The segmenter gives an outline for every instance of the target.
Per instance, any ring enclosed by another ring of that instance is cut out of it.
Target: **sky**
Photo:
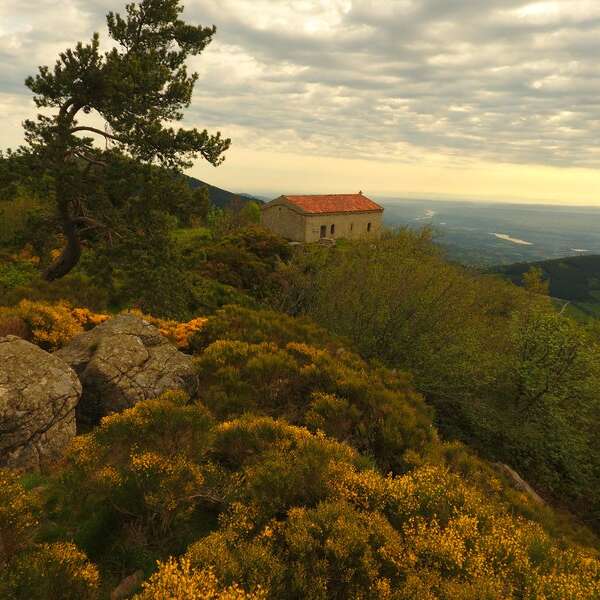
[[[216,168],[198,160],[189,174],[230,190],[273,196],[285,193],[344,193],[361,191],[376,198],[411,196],[600,205],[600,2],[596,0],[552,0],[537,2],[518,0],[186,0],[184,18],[192,22],[218,26],[214,42],[189,64],[200,76],[184,124],[221,132],[234,141],[224,164]],[[0,149],[22,143],[21,121],[36,112],[23,80],[42,64],[53,64],[58,53],[97,31],[108,45],[104,15],[110,10],[123,10],[124,0],[0,0]]]

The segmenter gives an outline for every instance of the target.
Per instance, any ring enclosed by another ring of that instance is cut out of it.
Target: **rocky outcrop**
[[[539,495],[517,472],[507,465],[503,463],[495,463],[496,468],[504,475],[506,476],[514,488],[524,493],[537,504],[541,505],[545,505],[545,502]]]
[[[113,590],[110,596],[110,600],[124,600],[131,597],[140,587],[144,577],[143,571],[139,570],[122,580],[120,584]]]
[[[102,417],[131,407],[140,401],[156,397],[168,390],[183,390],[193,395],[196,389],[196,377],[193,370],[191,357],[180,352],[149,323],[134,315],[120,315],[78,336],[65,347],[54,354],[75,369],[83,386],[82,398],[77,409],[78,426],[83,429],[97,424]]]
[[[37,470],[61,456],[62,452],[74,436],[76,431],[75,408],[81,396],[81,385],[74,371],[59,358],[16,336],[0,337],[0,466],[31,470]]]

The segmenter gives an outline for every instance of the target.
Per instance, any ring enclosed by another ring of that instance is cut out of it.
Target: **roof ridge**
[[[299,209],[306,214],[333,213],[368,212],[383,212],[383,207],[361,193],[343,194],[306,194],[302,195],[288,194],[281,195],[279,199],[285,201]]]
[[[360,192],[358,193],[342,193],[320,194],[283,194],[282,197],[312,197],[335,196],[365,196]]]

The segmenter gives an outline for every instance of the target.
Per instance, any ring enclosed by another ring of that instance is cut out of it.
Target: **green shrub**
[[[181,548],[194,533],[197,506],[204,500],[205,476],[200,465],[211,442],[212,419],[202,407],[186,405],[185,395],[171,393],[156,400],[145,401],[122,413],[105,417],[98,428],[88,435],[76,437],[67,455],[65,468],[54,483],[56,493],[60,500],[56,509],[56,518],[63,523],[70,535],[95,557],[107,559],[113,553],[124,552],[123,560],[133,568],[147,567],[157,553],[162,557]]]
[[[372,369],[357,356],[340,349],[335,353],[298,343],[290,343],[282,347],[269,343],[251,344],[235,341],[219,341],[208,347],[196,362],[201,382],[201,400],[221,419],[233,418],[248,412],[286,418],[291,422],[322,430],[372,456],[383,469],[402,470],[405,466],[404,453],[409,450],[418,451],[437,439],[431,423],[431,415],[419,396],[412,391],[409,377],[381,369]],[[346,407],[342,413],[337,412],[341,405]]]
[[[307,318],[293,318],[284,314],[268,310],[260,310],[230,305],[225,306],[209,317],[207,323],[195,336],[192,343],[194,350],[199,353],[214,342],[221,340],[233,340],[257,344],[265,342],[275,343],[280,346],[293,342],[305,343],[316,347],[337,350],[342,345],[329,332]]]
[[[27,285],[37,276],[38,272],[34,265],[29,262],[10,260],[5,260],[0,263],[0,290],[4,293],[15,288]]]
[[[3,295],[2,302],[3,306],[13,306],[24,300],[49,303],[67,302],[74,306],[85,307],[98,312],[106,311],[109,303],[109,295],[106,289],[94,284],[88,277],[79,273],[73,273],[57,281],[51,282],[45,281],[38,271],[33,279],[25,284],[19,285],[9,290]]]
[[[190,271],[219,282],[250,293],[257,298],[261,298],[269,286],[269,282],[277,264],[291,255],[290,247],[285,240],[265,229],[255,225],[251,225],[223,236],[214,242],[202,245],[196,244],[183,245],[182,251]]]
[[[489,459],[508,463],[544,494],[578,512],[587,523],[597,528],[600,503],[600,451],[596,442],[598,418],[600,414],[600,348],[598,338],[563,315],[557,315],[549,298],[543,294],[545,287],[533,274],[526,291],[498,278],[469,271],[444,259],[426,232],[401,231],[377,241],[351,243],[331,250],[326,257],[302,255],[299,266],[309,277],[309,284],[300,280],[301,291],[308,287],[313,290],[304,310],[318,322],[349,341],[368,360],[379,360],[391,368],[403,369],[413,374],[416,388],[436,410],[436,423],[444,437],[464,441]]]
[[[40,544],[14,559],[4,571],[0,571],[0,597],[6,600],[46,600],[51,599],[72,600],[93,600],[99,597],[99,574],[97,568],[88,561],[86,556],[72,544],[67,543]]]
[[[364,461],[349,447],[319,435],[312,435],[306,430],[266,418],[247,417],[242,419],[225,423],[218,427],[214,445],[213,455],[222,466],[231,468],[240,473],[244,484],[231,490],[230,499],[235,499],[257,507],[262,522],[276,515],[284,515],[293,506],[314,506],[328,494],[328,486],[333,466],[340,462],[359,465]]]

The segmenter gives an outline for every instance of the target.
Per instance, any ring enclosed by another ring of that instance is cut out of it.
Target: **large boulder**
[[[75,369],[83,386],[83,394],[77,409],[78,427],[84,430],[98,423],[102,417],[131,407],[143,400],[154,398],[169,390],[182,390],[191,394],[195,393],[197,379],[192,366],[192,358],[180,352],[165,338],[159,333],[158,329],[142,319],[132,315],[120,315],[76,337],[66,346],[54,354]]]
[[[81,396],[81,385],[74,371],[59,358],[16,336],[0,337],[0,466],[28,470],[37,470],[57,459],[76,433],[75,408]]]

